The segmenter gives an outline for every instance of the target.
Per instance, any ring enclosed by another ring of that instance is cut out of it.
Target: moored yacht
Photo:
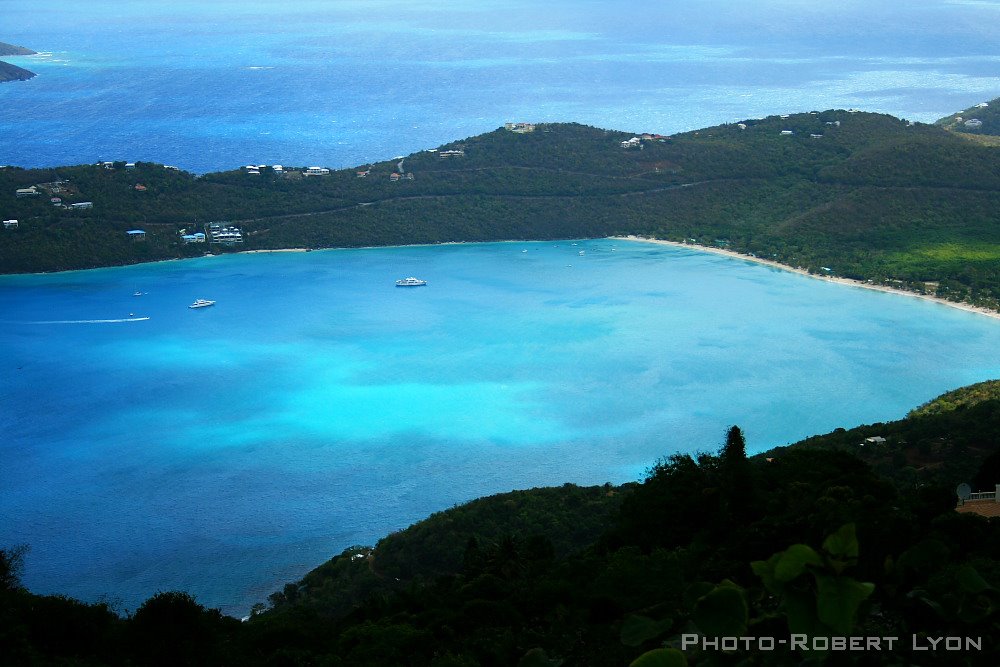
[[[398,280],[395,283],[397,287],[406,287],[425,286],[427,285],[427,281],[415,278],[416,277],[409,277],[404,279]]]
[[[211,306],[215,304],[216,302],[212,300],[198,299],[188,307],[190,308],[201,308]]]

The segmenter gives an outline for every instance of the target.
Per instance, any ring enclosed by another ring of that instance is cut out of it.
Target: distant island
[[[28,70],[0,60],[0,83],[11,81],[20,81],[27,80],[37,75]],[[30,49],[23,47],[0,42],[0,57],[5,56],[16,56],[33,55],[37,53]]]
[[[39,169],[0,168],[0,219],[13,222],[0,231],[0,273],[42,272],[99,267],[244,250],[380,246],[470,241],[535,240],[633,235],[732,252],[757,261],[769,261],[813,275],[1000,311],[1000,140],[992,125],[1000,100],[992,100],[931,125],[882,114],[836,109],[749,119],[671,136],[601,129],[570,123],[510,123],[496,130],[396,159],[347,169],[259,164],[224,172],[197,175],[151,162],[106,161],[97,164]]]

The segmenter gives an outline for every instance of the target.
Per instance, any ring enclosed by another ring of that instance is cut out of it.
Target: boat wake
[[[122,323],[148,321],[151,317],[138,317],[114,319],[99,319],[77,320],[60,320],[40,321],[12,322],[12,324],[39,325],[74,324],[99,324]]]

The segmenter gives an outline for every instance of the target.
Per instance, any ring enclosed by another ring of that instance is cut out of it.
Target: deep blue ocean
[[[854,107],[927,122],[1000,94],[1000,3],[985,0],[839,1],[833,4],[769,0],[639,0],[628,2],[601,0],[301,0],[47,1],[0,0],[0,41],[25,45],[43,55],[7,59],[40,74],[30,81],[0,85],[0,164],[31,166],[88,163],[100,160],[150,160],[198,172],[235,168],[250,163],[347,167],[405,154],[495,129],[508,121],[573,121],[607,128],[665,134],[776,113]]]
[[[366,543],[458,502],[493,492],[549,484],[636,480],[658,457],[674,452],[717,449],[729,424],[741,424],[754,451],[843,426],[890,419],[950,388],[1000,375],[1000,322],[909,298],[848,288],[717,256],[632,242],[468,244],[464,245],[229,256],[54,275],[0,277],[0,545],[30,544],[23,581],[34,591],[116,601],[129,610],[158,590],[182,589],[235,615],[351,544]],[[0,84],[0,164],[39,166],[111,160],[151,160],[202,173],[252,163],[345,167],[400,155],[494,129],[508,121],[575,121],[608,128],[668,133],[776,113],[850,106],[926,122],[1000,94],[1000,3],[983,1],[796,3],[555,0],[551,2],[256,1],[0,2],[0,41],[31,46],[41,55],[5,59],[39,73],[32,81]],[[430,281],[426,288],[396,289],[392,281],[412,274]],[[212,309],[187,309],[197,297],[218,300]]]

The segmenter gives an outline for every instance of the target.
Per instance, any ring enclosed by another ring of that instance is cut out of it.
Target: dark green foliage
[[[936,121],[936,124],[947,128],[953,131],[971,135],[984,135],[991,136],[1000,135],[1000,102],[993,100],[988,102],[986,107],[975,106]],[[974,119],[981,121],[982,125],[970,127],[964,123]]]
[[[270,597],[271,608],[258,607],[246,624],[224,617],[182,593],[160,593],[149,600],[130,618],[122,619],[105,606],[31,595],[18,587],[15,575],[0,596],[0,664],[31,664],[452,665],[752,665],[851,664],[857,657],[783,649],[770,652],[679,649],[681,635],[769,637],[848,635],[901,638],[894,650],[864,654],[864,664],[995,665],[1000,657],[1000,533],[996,521],[954,512],[954,482],[940,471],[962,469],[987,457],[987,448],[959,447],[978,439],[994,445],[1000,440],[1000,401],[989,399],[882,424],[838,431],[747,459],[742,431],[731,427],[718,454],[680,455],[657,462],[640,485],[582,488],[571,485],[492,496],[440,513],[371,547],[354,547]],[[909,637],[982,637],[981,652],[913,651]],[[882,460],[928,441],[935,443],[924,462],[935,474],[893,472]],[[856,443],[877,433],[886,439],[869,465],[851,452],[869,454]],[[3,561],[16,576],[16,554],[8,549]]]
[[[991,380],[960,388],[946,393],[911,411],[907,416],[916,417],[948,411],[966,408],[990,400],[1000,400],[1000,380]]]
[[[250,175],[243,170],[196,176],[141,162],[133,170],[83,166],[44,170],[0,169],[0,211],[22,224],[0,236],[0,272],[21,272],[82,268],[197,255],[208,248],[182,245],[176,232],[195,229],[212,220],[232,220],[248,233],[244,249],[351,247],[394,244],[594,237],[631,233],[711,245],[722,239],[728,248],[814,271],[857,278],[996,308],[1000,294],[1000,166],[995,147],[967,141],[939,127],[906,123],[891,116],[833,110],[754,120],[643,142],[641,150],[619,147],[631,134],[571,124],[543,124],[527,135],[499,130],[441,147],[464,150],[464,157],[441,159],[439,152],[423,151],[403,159],[403,170],[415,178],[389,181],[397,162],[373,163],[364,179],[350,169],[308,179],[293,168]],[[50,206],[48,196],[14,199],[14,189],[68,179],[67,202],[94,201],[92,210],[71,211]],[[122,232],[139,225],[149,233],[146,243],[130,243]]]

